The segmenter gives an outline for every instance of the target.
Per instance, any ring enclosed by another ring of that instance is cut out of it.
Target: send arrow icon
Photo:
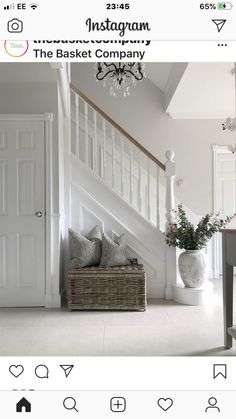
[[[60,366],[63,370],[65,374],[66,378],[70,375],[71,372],[74,367],[74,365],[60,365]]]
[[[226,19],[212,19],[212,21],[217,27],[217,31],[220,32],[221,32],[221,31],[224,26],[226,22]]]

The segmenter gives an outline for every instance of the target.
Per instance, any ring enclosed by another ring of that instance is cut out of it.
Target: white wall
[[[160,161],[165,162],[165,151],[172,148],[176,154],[176,165],[177,179],[184,179],[184,184],[180,187],[176,187],[176,193],[179,199],[197,214],[203,214],[212,210],[212,157],[211,144],[230,144],[234,142],[234,135],[228,132],[224,133],[221,128],[222,120],[172,120],[163,112],[163,94],[150,80],[145,80],[132,89],[131,96],[127,98],[110,98],[108,89],[104,88],[101,83],[97,83],[94,76],[94,63],[82,63],[80,64],[72,64],[72,82],[117,122],[157,157]]]
[[[1,79],[0,81],[0,113],[3,114],[13,113],[30,114],[36,114],[48,112],[52,112],[54,117],[53,122],[53,180],[52,178],[53,186],[53,212],[58,214],[59,207],[58,184],[58,143],[57,110],[57,89],[55,84],[44,84],[46,83],[38,84],[37,83],[21,84],[1,85]],[[0,70],[1,72],[1,65]]]

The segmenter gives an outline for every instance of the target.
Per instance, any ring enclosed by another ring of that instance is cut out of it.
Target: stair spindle
[[[149,222],[151,219],[151,193],[150,176],[150,159],[147,158],[148,169],[147,172],[147,204],[148,218]]]
[[[88,165],[88,156],[89,152],[88,147],[89,134],[88,133],[88,105],[85,101],[84,103],[85,109],[85,163],[87,167]]]
[[[102,120],[103,136],[103,157],[101,161],[101,175],[105,182],[106,176],[106,123],[105,119]]]
[[[142,211],[142,174],[141,155],[139,158],[138,175],[138,208],[141,213]]]
[[[132,146],[130,145],[130,174],[130,197],[129,202],[130,200],[130,205],[133,205],[133,161]]]
[[[75,148],[75,153],[78,158],[80,158],[80,145],[79,126],[79,100],[80,100],[78,95],[75,95],[75,102],[76,120],[76,131]]]
[[[124,191],[125,193],[124,188],[124,146],[123,139],[121,136],[121,192],[123,198],[124,195]]]
[[[97,158],[97,114],[94,110],[93,112],[94,122],[94,130],[93,147],[93,172],[95,172],[96,174]]]
[[[156,164],[156,227],[159,228],[160,224],[160,195],[159,189],[160,185],[159,178],[160,171],[158,166]]]
[[[115,190],[115,131],[112,127],[112,133],[111,131],[112,139],[112,186]]]

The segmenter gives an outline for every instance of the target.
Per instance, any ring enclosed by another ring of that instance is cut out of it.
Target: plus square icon
[[[121,413],[125,411],[126,409],[126,399],[122,397],[115,397],[111,399],[110,404],[110,408],[112,412],[117,412]]]

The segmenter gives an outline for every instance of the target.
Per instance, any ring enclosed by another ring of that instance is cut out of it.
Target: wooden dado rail
[[[128,133],[111,118],[101,109],[94,103],[83,93],[76,87],[72,84],[70,84],[70,87],[73,92],[79,96],[91,107],[106,120],[117,130],[126,138],[132,143],[150,159],[158,166],[164,171],[165,171],[165,165],[161,162],[154,156],[144,147]]]

